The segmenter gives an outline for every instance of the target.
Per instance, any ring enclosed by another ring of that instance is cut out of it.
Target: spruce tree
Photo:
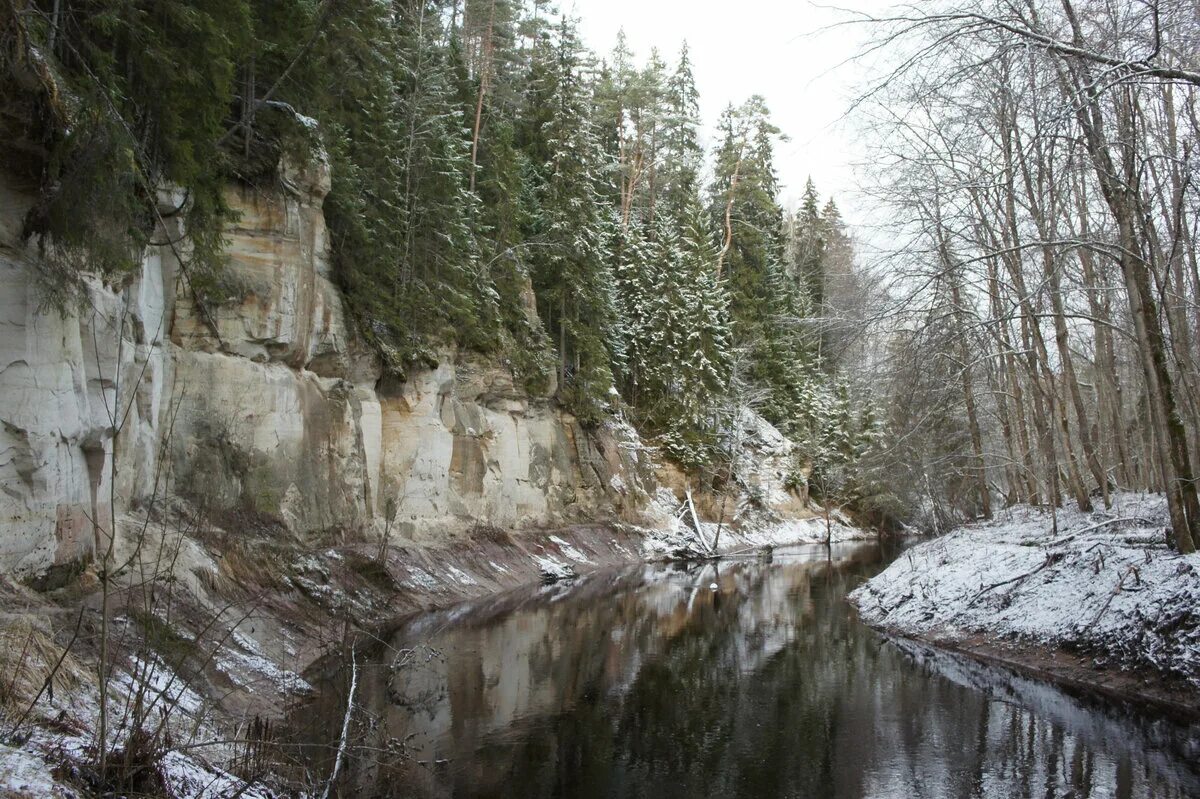
[[[661,264],[646,304],[646,385],[643,403],[652,432],[657,432],[666,450],[676,461],[689,468],[698,468],[711,463],[719,431],[714,411],[716,399],[727,389],[731,343],[725,286],[717,282],[713,269],[717,250],[708,229],[708,220],[697,202],[693,202],[684,221],[662,214],[655,220],[656,233],[652,249],[654,261]]]
[[[827,240],[826,224],[822,217],[817,190],[813,181],[809,178],[798,210],[792,226],[790,246],[794,276],[801,287],[804,297],[815,314],[823,305],[825,284],[824,263]]]
[[[703,154],[699,141],[699,96],[695,83],[688,47],[685,41],[681,48],[677,65],[667,82],[665,93],[665,111],[662,126],[661,202],[675,219],[683,219],[687,215],[699,189],[699,176]]]
[[[613,231],[598,188],[605,163],[591,120],[592,90],[586,81],[587,57],[572,21],[562,18],[554,39],[542,37],[533,54],[540,81],[532,90],[545,100],[544,117],[530,134],[546,150],[531,231],[540,246],[530,252],[540,313],[559,352],[559,395],[584,423],[598,422],[609,402],[613,381],[613,366],[623,362],[623,331],[618,318],[614,282],[605,256]]]
[[[347,19],[330,34],[327,48],[347,47],[336,57],[361,62],[365,70],[349,65],[330,89],[336,100],[328,116],[333,129],[334,189],[327,203],[331,226],[340,243],[337,253],[339,273],[351,307],[368,337],[377,344],[394,370],[401,371],[411,362],[434,362],[434,344],[449,342],[479,349],[496,347],[499,324],[495,290],[481,263],[475,234],[480,210],[477,198],[469,191],[470,143],[463,125],[463,67],[459,47],[447,44],[443,6],[429,0],[409,0],[382,11],[368,2],[354,19]],[[364,39],[364,26],[375,35]]]

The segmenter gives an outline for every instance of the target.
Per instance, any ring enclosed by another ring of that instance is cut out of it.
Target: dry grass
[[[245,539],[226,534],[222,536],[214,549],[221,554],[217,559],[218,571],[215,575],[207,572],[201,573],[200,578],[205,587],[221,596],[232,597],[238,596],[247,597],[265,592],[282,593],[290,589],[286,581],[286,570],[280,567],[286,562],[281,547],[260,539]]]
[[[56,664],[62,661],[55,673],[51,690],[65,694],[75,692],[91,680],[91,675],[72,654],[66,652],[48,635],[27,619],[19,618],[8,621],[0,630],[0,709],[9,718],[18,718],[23,714],[46,684]]]

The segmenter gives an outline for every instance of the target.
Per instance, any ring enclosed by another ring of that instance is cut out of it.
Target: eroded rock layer
[[[462,359],[447,351],[436,369],[414,372],[403,382],[385,378],[377,360],[352,331],[330,271],[329,242],[321,206],[330,182],[326,166],[284,167],[276,189],[231,188],[228,199],[240,216],[228,235],[228,265],[221,277],[220,302],[196,306],[176,250],[169,245],[149,249],[135,273],[116,286],[90,279],[82,303],[64,312],[45,307],[32,252],[20,238],[21,221],[32,200],[7,182],[0,189],[0,574],[39,579],[87,562],[115,516],[119,534],[129,514],[179,499],[217,514],[248,513],[273,516],[299,537],[336,530],[373,535],[384,528],[413,543],[439,545],[482,524],[509,529],[608,519],[656,524],[652,464],[632,429],[618,423],[587,431],[548,397],[528,396],[501,363]],[[180,198],[163,198],[165,212]]]

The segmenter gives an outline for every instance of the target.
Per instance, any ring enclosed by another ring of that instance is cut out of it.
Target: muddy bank
[[[1182,724],[1200,722],[1200,694],[1192,684],[1173,676],[1150,669],[1115,670],[1097,665],[1095,658],[1058,648],[1030,643],[998,641],[984,636],[951,637],[931,635],[909,635],[896,628],[871,625],[895,642],[906,642],[964,656],[987,666],[998,667],[1026,677],[1056,684],[1070,695],[1093,700],[1102,700],[1144,713],[1152,712]]]

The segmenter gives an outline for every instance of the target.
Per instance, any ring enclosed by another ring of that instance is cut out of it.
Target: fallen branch
[[[1049,566],[1060,562],[1064,557],[1063,553],[1049,553],[1044,561],[1041,565],[1029,572],[988,586],[980,590],[967,606],[969,608],[973,606],[985,593],[1000,587],[1021,581],[1038,573]]]
[[[351,680],[346,709],[337,754],[332,772],[322,795],[322,799],[328,799],[331,789],[336,781],[342,765],[347,747],[357,685],[357,668],[355,651],[352,645],[350,649],[352,671],[351,672]]]
[[[1110,593],[1106,601],[1097,614],[1093,619],[1084,629],[1089,630],[1097,623],[1106,611],[1117,594],[1123,589],[1125,581],[1132,573],[1135,577],[1135,581],[1140,584],[1140,574],[1135,566],[1130,565],[1127,569],[1121,576],[1116,586]]]
[[[1123,517],[1106,520],[1091,526],[1074,531],[1069,535],[1061,539],[1045,544],[1046,548],[1050,548],[1063,545],[1083,534],[1094,531],[1113,524],[1128,522],[1140,522],[1144,524],[1154,524],[1153,521],[1140,517]]]

